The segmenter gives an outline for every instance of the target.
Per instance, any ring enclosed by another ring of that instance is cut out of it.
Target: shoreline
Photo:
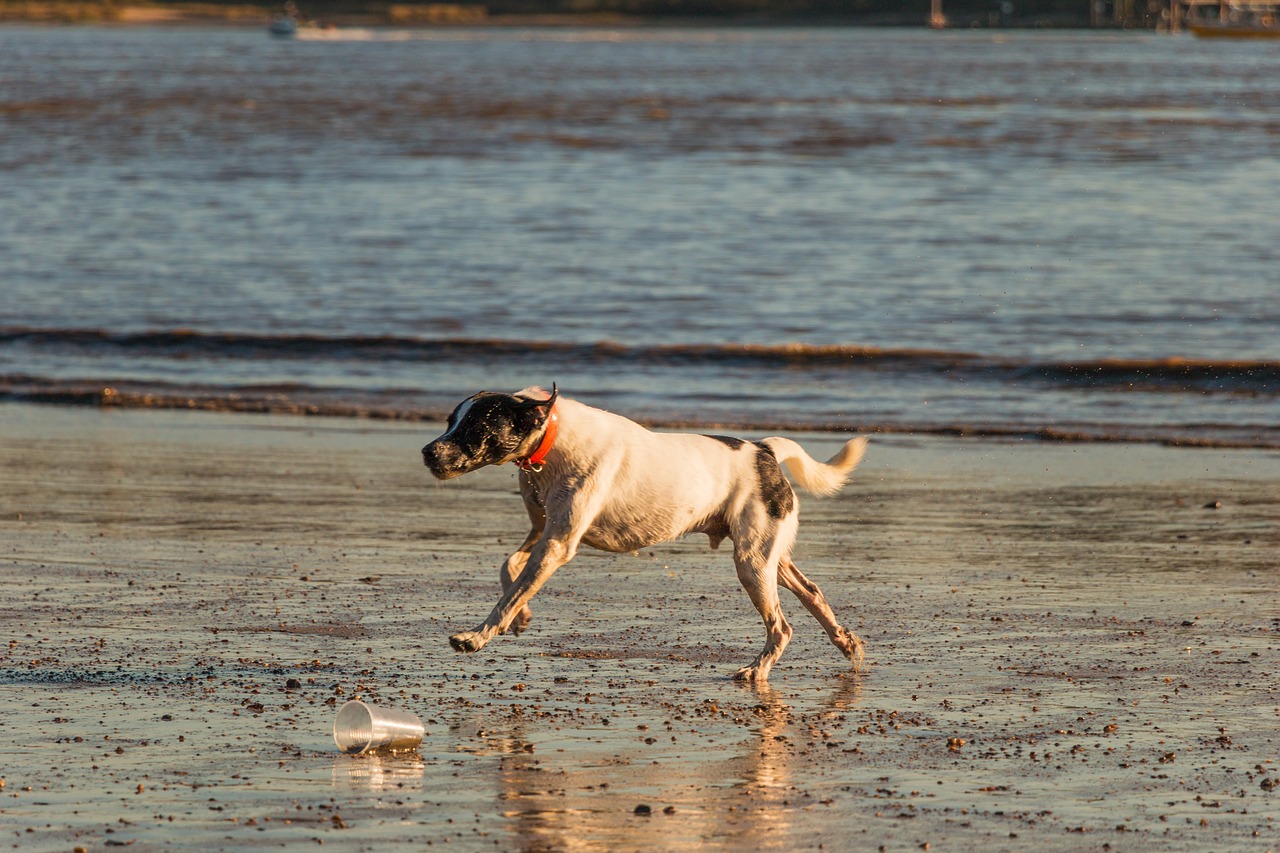
[[[5,349],[18,359],[48,352],[50,376],[19,372],[0,377],[0,400],[143,409],[193,409],[412,421],[443,420],[459,400],[490,380],[481,366],[501,361],[582,385],[577,390],[648,426],[678,429],[898,433],[1074,443],[1148,442],[1168,445],[1280,450],[1279,362],[1269,358],[1112,357],[1070,358],[920,348],[799,344],[670,344],[626,346],[607,341],[577,342],[466,337],[422,338],[397,336],[219,333],[179,329],[116,333],[98,329],[16,327],[3,332]],[[738,404],[726,404],[713,389],[735,371],[784,371],[792,377],[797,394],[755,390]],[[712,395],[708,403],[671,404],[654,393],[660,381],[619,394],[611,384],[632,371],[689,383],[684,396]],[[386,379],[374,387],[358,380],[317,374],[312,362],[335,358],[386,371]],[[252,358],[260,368],[237,371],[236,379],[186,366],[205,359],[242,365]],[[455,380],[428,391],[412,376],[414,364],[447,371]],[[68,349],[82,357],[101,356],[105,366],[67,368]],[[809,407],[804,396],[828,397],[824,383],[838,376],[830,398]]]
[[[1140,445],[1189,450],[1243,450],[1280,455],[1280,444],[1257,435],[1259,428],[1244,425],[1232,431],[1219,426],[1216,436],[1189,435],[1177,426],[1078,424],[1062,426],[978,423],[913,423],[865,421],[829,422],[818,420],[782,422],[714,417],[696,419],[631,412],[625,415],[651,429],[697,432],[732,430],[742,432],[771,433],[781,432],[825,436],[861,434],[941,439],[965,439],[995,442],[1026,442],[1038,445]],[[104,383],[67,382],[61,390],[0,389],[0,404],[108,411],[153,412],[199,412],[224,415],[248,415],[377,423],[422,424],[445,421],[451,408],[407,408],[372,404],[323,402],[303,394],[229,392],[210,397],[192,389],[146,390],[126,382]]]
[[[857,677],[793,599],[782,602],[796,633],[766,689],[752,690],[728,679],[758,648],[761,630],[726,555],[696,536],[630,556],[583,552],[534,599],[531,629],[466,657],[448,650],[447,635],[485,615],[496,595],[498,562],[523,537],[524,516],[509,469],[488,469],[444,485],[432,481],[416,455],[434,425],[169,411],[96,410],[0,403],[0,461],[8,487],[0,497],[0,698],[21,713],[0,720],[5,840],[25,850],[118,844],[149,852],[180,844],[208,850],[447,843],[466,849],[638,850],[677,846],[762,850],[944,847],[1010,849],[1274,849],[1280,710],[1280,613],[1275,602],[1280,460],[1272,453],[1100,445],[1061,445],[879,436],[846,491],[831,499],[804,497],[797,560],[868,647],[868,670]],[[338,755],[328,735],[336,705],[355,696],[419,713],[429,733],[416,756],[375,759]],[[816,456],[835,447],[835,436],[801,436]]]
[[[376,13],[361,11],[323,11],[308,21],[338,28],[403,27],[418,29],[470,27],[598,28],[695,27],[791,27],[824,26],[880,28],[1034,30],[1119,29],[1091,27],[1088,17],[1064,15],[1014,20],[998,27],[975,16],[971,9],[965,19],[940,27],[931,27],[926,15],[877,13],[832,15],[808,15],[761,12],[727,13],[723,15],[645,15],[603,11],[565,12],[491,13],[483,5],[444,3],[393,3]],[[0,24],[91,24],[117,26],[203,27],[208,26],[252,27],[264,25],[281,11],[278,5],[200,3],[120,3],[109,0],[25,0],[21,2],[0,2]]]

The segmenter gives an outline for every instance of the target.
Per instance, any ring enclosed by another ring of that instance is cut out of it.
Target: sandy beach
[[[468,657],[451,652],[446,638],[486,615],[496,596],[498,563],[522,539],[524,519],[511,469],[491,469],[444,485],[433,482],[417,455],[434,426],[345,420],[0,405],[0,585],[0,704],[0,838],[12,849],[387,849],[393,842],[460,850],[1274,850],[1280,833],[1280,455],[1267,452],[878,436],[850,487],[835,499],[804,498],[797,561],[868,644],[868,671],[856,676],[794,600],[784,599],[796,636],[764,690],[728,679],[758,651],[762,630],[724,552],[710,552],[701,536],[624,557],[584,552],[535,599],[532,627]],[[341,756],[329,736],[335,707],[353,696],[416,712],[428,730],[417,756],[377,758]],[[817,455],[834,450],[838,436],[799,436]]]

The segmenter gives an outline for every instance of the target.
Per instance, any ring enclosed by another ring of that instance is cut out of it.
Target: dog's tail
[[[815,495],[824,496],[833,494],[839,491],[865,454],[868,437],[862,436],[848,441],[841,450],[825,463],[815,460],[795,441],[782,437],[765,438],[760,443],[768,447],[774,454],[778,461],[786,466],[796,484]]]

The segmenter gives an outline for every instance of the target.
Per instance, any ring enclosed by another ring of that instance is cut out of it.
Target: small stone
[[[641,816],[648,816],[653,812],[650,806],[643,804],[635,806],[634,814]]]

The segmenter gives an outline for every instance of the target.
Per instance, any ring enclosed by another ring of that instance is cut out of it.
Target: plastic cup
[[[397,751],[414,749],[422,742],[425,732],[424,725],[418,716],[410,712],[370,705],[360,700],[347,701],[338,711],[334,723],[333,733],[335,742],[340,751],[350,754],[362,754],[377,751]]]

